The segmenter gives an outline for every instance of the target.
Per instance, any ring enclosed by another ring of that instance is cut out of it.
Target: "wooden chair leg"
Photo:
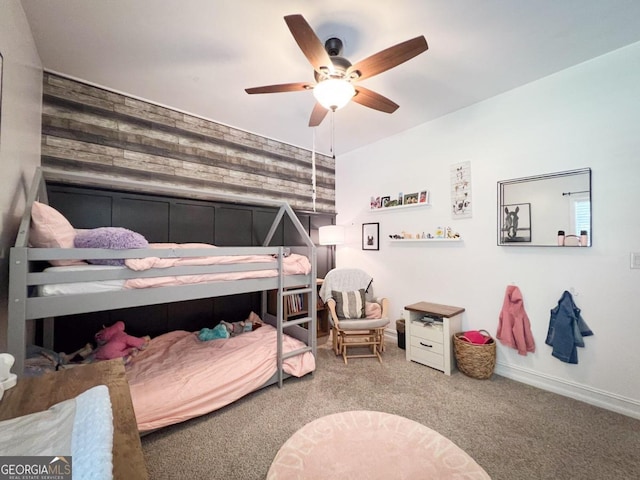
[[[352,332],[352,335],[347,335],[343,332],[338,333],[337,328],[335,331],[335,337],[334,348],[336,355],[341,355],[345,364],[348,364],[348,358],[376,357],[382,364],[382,358],[381,353],[385,350],[384,339],[384,328],[374,328],[374,329]],[[349,347],[356,348],[368,348],[371,352],[367,354],[356,354],[349,356],[348,351]]]

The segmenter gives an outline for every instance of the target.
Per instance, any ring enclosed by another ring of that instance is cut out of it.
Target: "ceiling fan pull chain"
[[[335,159],[335,111],[334,109],[331,113],[331,147],[332,157],[334,161]]]
[[[312,128],[312,195],[313,211],[316,212],[316,162],[315,139],[315,128]]]

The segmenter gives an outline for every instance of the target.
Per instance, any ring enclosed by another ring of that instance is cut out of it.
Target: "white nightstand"
[[[420,363],[444,372],[446,375],[450,375],[455,366],[454,354],[452,344],[452,335],[461,331],[461,319],[464,308],[425,302],[419,302],[405,307],[404,312],[406,335],[406,360]],[[443,321],[430,324],[420,321],[424,316],[442,320]]]

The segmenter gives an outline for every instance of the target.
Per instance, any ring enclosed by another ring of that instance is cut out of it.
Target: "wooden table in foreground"
[[[114,428],[113,449],[113,474],[115,480],[144,480],[148,477],[129,389],[125,374],[124,366],[120,360],[112,360],[85,365],[49,373],[39,377],[24,377],[19,379],[16,386],[6,391],[0,403],[0,421],[46,410],[55,404],[74,397],[97,385],[106,385],[109,390],[113,413]]]

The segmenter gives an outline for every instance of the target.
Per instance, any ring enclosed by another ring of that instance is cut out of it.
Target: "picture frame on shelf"
[[[363,223],[362,226],[362,250],[379,250],[379,223]]]
[[[405,194],[403,199],[403,203],[404,205],[408,205],[417,204],[419,199],[419,195],[418,192],[413,193]]]
[[[370,196],[370,211],[383,211],[397,208],[431,206],[430,199],[430,191],[427,189],[423,189],[406,194],[399,192],[397,196],[388,194],[380,195],[374,195]]]

